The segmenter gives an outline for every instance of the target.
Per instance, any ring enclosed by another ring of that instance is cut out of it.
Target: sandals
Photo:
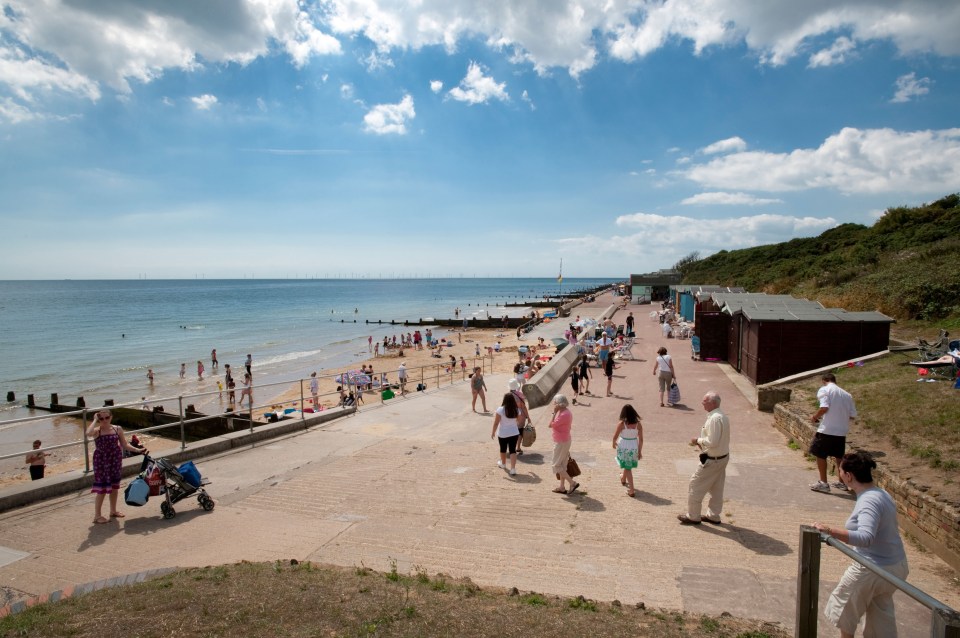
[[[627,496],[632,498],[635,496],[635,492],[634,490],[630,490],[626,492],[626,494]]]
[[[105,524],[109,522],[107,518],[100,516],[93,521],[94,524]]]
[[[126,517],[124,513],[117,511],[119,512],[112,512],[109,517],[116,518],[121,518]]]
[[[567,490],[558,487],[553,489],[552,492],[560,494],[567,494]]]

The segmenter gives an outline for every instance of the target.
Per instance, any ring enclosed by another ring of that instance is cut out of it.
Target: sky
[[[815,235],[842,223],[873,224],[888,207],[921,204],[960,190],[960,4],[955,0],[359,0],[0,0],[0,225],[5,246],[0,253],[0,279],[108,279],[322,277],[555,277],[590,277],[620,277],[667,268],[695,250],[701,255]]]

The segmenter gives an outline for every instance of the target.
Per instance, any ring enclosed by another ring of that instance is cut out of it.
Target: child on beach
[[[219,399],[222,400],[223,396],[223,386],[222,382],[219,380],[216,382],[219,394]]]
[[[198,379],[201,380],[203,379],[203,374],[205,369],[203,364],[202,361],[198,360],[197,363],[197,369]]]
[[[180,379],[185,379],[186,369],[185,363],[181,363],[179,375]]]
[[[39,450],[42,444],[40,440],[33,441],[33,451],[26,455],[26,463],[28,463],[31,480],[38,480],[44,478],[46,457],[48,456],[47,452]]]
[[[616,460],[622,471],[620,475],[621,485],[628,487],[627,496],[633,497],[635,493],[632,470],[638,467],[638,460],[642,458],[643,436],[641,418],[631,404],[625,404],[619,415],[619,422],[613,437],[613,447],[616,451]]]

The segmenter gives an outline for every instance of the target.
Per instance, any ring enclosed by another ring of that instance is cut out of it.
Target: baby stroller
[[[159,474],[162,480],[160,490],[166,499],[159,505],[164,519],[173,519],[176,514],[174,504],[188,497],[196,496],[199,504],[206,512],[214,509],[215,503],[201,486],[209,484],[210,480],[202,478],[192,461],[186,462],[178,468],[164,458],[153,458],[146,456],[144,460],[144,469],[147,474]],[[148,469],[150,463],[154,465],[154,469]]]

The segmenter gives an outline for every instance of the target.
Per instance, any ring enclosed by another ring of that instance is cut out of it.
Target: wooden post
[[[933,609],[931,623],[931,638],[960,638],[960,614],[953,610],[941,609]]]
[[[821,544],[820,532],[811,526],[802,525],[800,535],[800,550],[798,564],[796,617],[795,632],[795,638],[816,638],[817,633],[819,580],[820,566]]]

